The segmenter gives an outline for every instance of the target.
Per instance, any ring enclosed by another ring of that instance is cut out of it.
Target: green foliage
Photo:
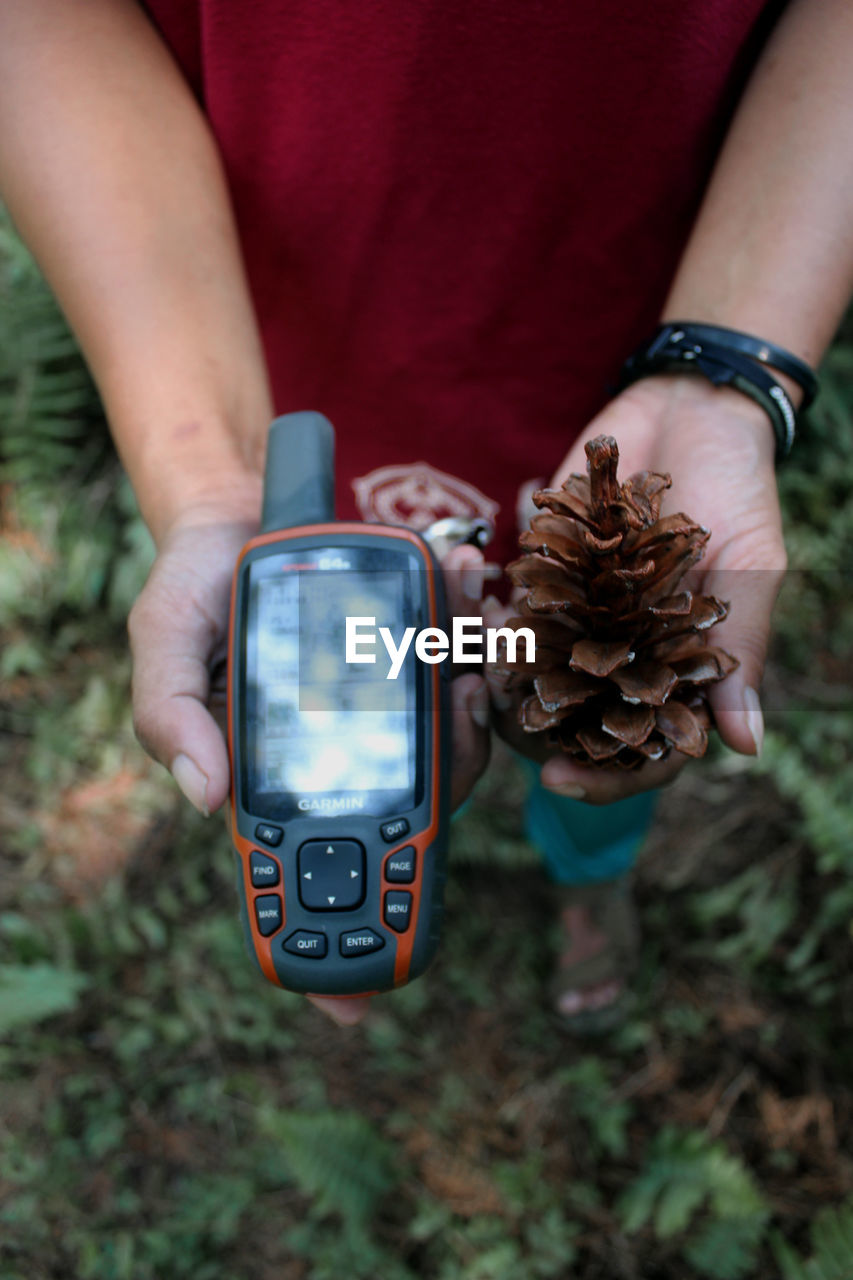
[[[722,939],[706,940],[695,949],[713,955],[718,962],[746,964],[754,968],[771,958],[779,941],[794,920],[797,910],[796,888],[791,872],[776,876],[762,863],[696,896],[691,901],[692,916],[702,928],[706,938],[710,926],[722,922],[733,922],[730,932]]]
[[[764,756],[749,781],[720,755],[704,776],[730,797],[757,785],[786,812],[784,848],[765,846],[687,891],[687,912],[653,884],[643,908],[646,943],[638,1015],[609,1040],[580,1051],[555,1024],[543,993],[553,955],[537,855],[520,839],[523,784],[503,757],[455,828],[446,940],[434,969],[420,982],[375,1002],[370,1022],[353,1032],[332,1031],[304,1001],[263,983],[246,959],[235,914],[232,858],[222,825],[186,814],[172,821],[169,782],[133,792],[151,820],[133,865],[62,896],[28,800],[46,804],[81,778],[110,777],[130,745],[123,619],[151,563],[151,544],[111,449],[95,391],[60,313],[7,223],[0,222],[0,476],[7,536],[0,552],[0,763],[4,770],[0,835],[1,942],[0,991],[0,1278],[106,1280],[239,1280],[250,1274],[357,1280],[554,1280],[629,1273],[722,1280],[848,1280],[853,1249],[853,1202],[816,1213],[806,1258],[770,1222],[778,1180],[804,1176],[797,1195],[806,1207],[833,1172],[822,1146],[818,1180],[804,1150],[769,1145],[753,1100],[761,1095],[769,1023],[776,1029],[769,1086],[797,1094],[800,1078],[824,1080],[840,1129],[849,1110],[849,999],[845,998],[853,907],[853,701],[846,683],[853,640],[853,434],[849,391],[853,346],[832,353],[812,425],[780,476],[792,565],[778,609],[775,680]],[[729,1118],[724,1140],[713,1140],[684,1110],[740,1052],[756,1082]],[[701,984],[710,967],[768,1015],[765,1026],[726,1038],[720,1006]],[[423,1159],[412,1133],[463,1156],[447,1185]],[[656,1057],[678,1071],[678,1129],[665,1087],[653,1089]],[[816,1008],[833,1027],[833,1058],[797,1019]],[[667,976],[659,959],[668,949],[679,958]],[[464,1196],[467,1169],[478,1195]],[[739,1140],[754,1166],[733,1154]]]
[[[31,1025],[57,1014],[74,1008],[88,984],[87,978],[78,972],[60,969],[45,962],[27,965],[0,964],[0,1036],[23,1026]]]
[[[113,623],[122,622],[153,560],[151,541],[137,513],[135,500],[115,458],[97,392],[65,320],[30,255],[18,241],[0,205],[0,482],[14,483],[14,521],[26,531],[25,539],[7,541],[0,556],[0,627],[12,629],[0,673],[7,677],[50,665],[59,650],[94,639],[93,614],[104,612]]]
[[[323,1217],[331,1213],[339,1213],[351,1237],[365,1233],[381,1198],[396,1183],[393,1148],[360,1113],[328,1110],[310,1113],[260,1108],[257,1117],[259,1131],[279,1144],[281,1152],[302,1193],[311,1200],[313,1214]]]
[[[853,1199],[842,1205],[824,1208],[816,1216],[811,1226],[811,1239],[812,1257],[807,1260],[800,1257],[778,1232],[772,1232],[771,1239],[775,1258],[780,1269],[781,1280],[849,1280],[853,1263]]]
[[[786,516],[786,542],[792,569],[810,571],[822,578],[842,570],[849,575],[853,545],[853,512],[849,499],[853,484],[853,415],[849,390],[853,373],[853,333],[849,333],[828,352],[821,369],[820,393],[799,436],[789,463],[779,470],[780,495]]]
[[[595,1158],[605,1154],[616,1157],[624,1155],[627,1147],[627,1126],[631,1118],[633,1109],[627,1101],[615,1097],[609,1071],[604,1063],[597,1057],[584,1057],[571,1066],[560,1071],[557,1078],[566,1088],[566,1102],[573,1115],[584,1124],[589,1153]]]
[[[32,258],[14,234],[7,216],[0,206],[0,478],[42,490],[70,477],[77,483],[92,477],[110,449],[97,394],[70,330]]]
[[[737,1157],[730,1155],[722,1142],[713,1142],[700,1131],[684,1131],[668,1125],[652,1141],[643,1169],[619,1201],[618,1211],[625,1230],[634,1233],[651,1222],[658,1239],[665,1240],[689,1229],[697,1212],[704,1209],[710,1220],[699,1228],[684,1254],[700,1274],[718,1280],[738,1280],[752,1273],[770,1210],[751,1173]]]

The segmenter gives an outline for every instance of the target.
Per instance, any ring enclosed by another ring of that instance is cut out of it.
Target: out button
[[[395,840],[404,836],[409,832],[409,823],[405,818],[401,818],[384,823],[380,826],[380,830],[383,840],[388,843],[394,842]]]

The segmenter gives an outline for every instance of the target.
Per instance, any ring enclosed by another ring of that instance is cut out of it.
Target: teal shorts
[[[581,885],[618,878],[630,870],[650,828],[657,799],[657,791],[648,791],[601,807],[562,797],[542,787],[539,780],[540,766],[520,757],[519,762],[529,783],[524,813],[525,836],[540,851],[548,877],[558,884]]]
[[[631,869],[650,829],[658,796],[658,791],[648,791],[601,807],[562,797],[542,787],[539,780],[541,767],[522,757],[516,757],[528,783],[524,812],[524,834],[541,855],[547,875],[555,883],[567,885],[585,885],[619,878]],[[470,796],[454,813],[454,819],[461,817],[473,802]]]

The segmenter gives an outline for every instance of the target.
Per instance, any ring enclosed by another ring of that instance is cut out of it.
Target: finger
[[[482,676],[469,674],[458,677],[451,682],[452,736],[451,812],[456,810],[464,801],[485,769],[489,758],[489,694]]]
[[[307,999],[321,1011],[339,1026],[352,1026],[362,1021],[369,1011],[370,1001],[370,996],[338,997],[308,995]]]
[[[170,590],[153,578],[132,609],[128,626],[133,662],[132,694],[135,731],[145,749],[170,770],[182,791],[198,810],[206,815],[220,807],[229,792],[229,766],[225,741],[206,705],[209,691],[208,664],[223,641],[210,617],[196,606],[190,593]]]
[[[481,616],[480,606],[482,601],[485,567],[485,560],[482,552],[474,546],[466,544],[453,548],[444,558],[442,562],[448,613],[451,617],[460,616]]]
[[[667,785],[673,780],[690,758],[674,749],[665,761],[645,761],[636,769],[620,769],[614,766],[601,769],[580,765],[565,757],[553,756],[543,765],[540,777],[543,786],[557,794],[596,805],[603,805]]]
[[[730,604],[729,615],[724,622],[715,627],[709,638],[709,645],[723,649],[739,660],[740,665],[732,674],[709,690],[709,701],[721,738],[736,751],[750,755],[760,755],[764,731],[763,718],[758,694],[766,657],[772,612],[785,572],[781,569],[769,569],[712,571],[706,577],[702,590]]]
[[[494,663],[484,663],[484,674],[489,692],[491,703],[497,713],[506,713],[514,704],[514,700],[507,687],[511,676],[509,671],[499,667]],[[494,596],[488,596],[482,603],[484,628],[498,630],[505,626],[509,618],[513,616],[514,610],[510,606],[501,604]]]

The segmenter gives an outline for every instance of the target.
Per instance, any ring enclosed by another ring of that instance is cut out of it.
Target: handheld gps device
[[[410,652],[393,679],[380,645],[371,650],[363,630],[370,622],[399,641],[406,629],[446,627],[441,571],[424,539],[408,529],[334,521],[334,434],[330,423],[318,413],[295,413],[275,420],[269,431],[261,531],[241,552],[233,579],[229,647],[228,737],[232,771],[231,814],[242,922],[249,951],[269,981],[299,993],[343,995],[368,994],[401,985],[424,971],[437,948],[445,875],[449,786],[449,664],[429,665]]]

